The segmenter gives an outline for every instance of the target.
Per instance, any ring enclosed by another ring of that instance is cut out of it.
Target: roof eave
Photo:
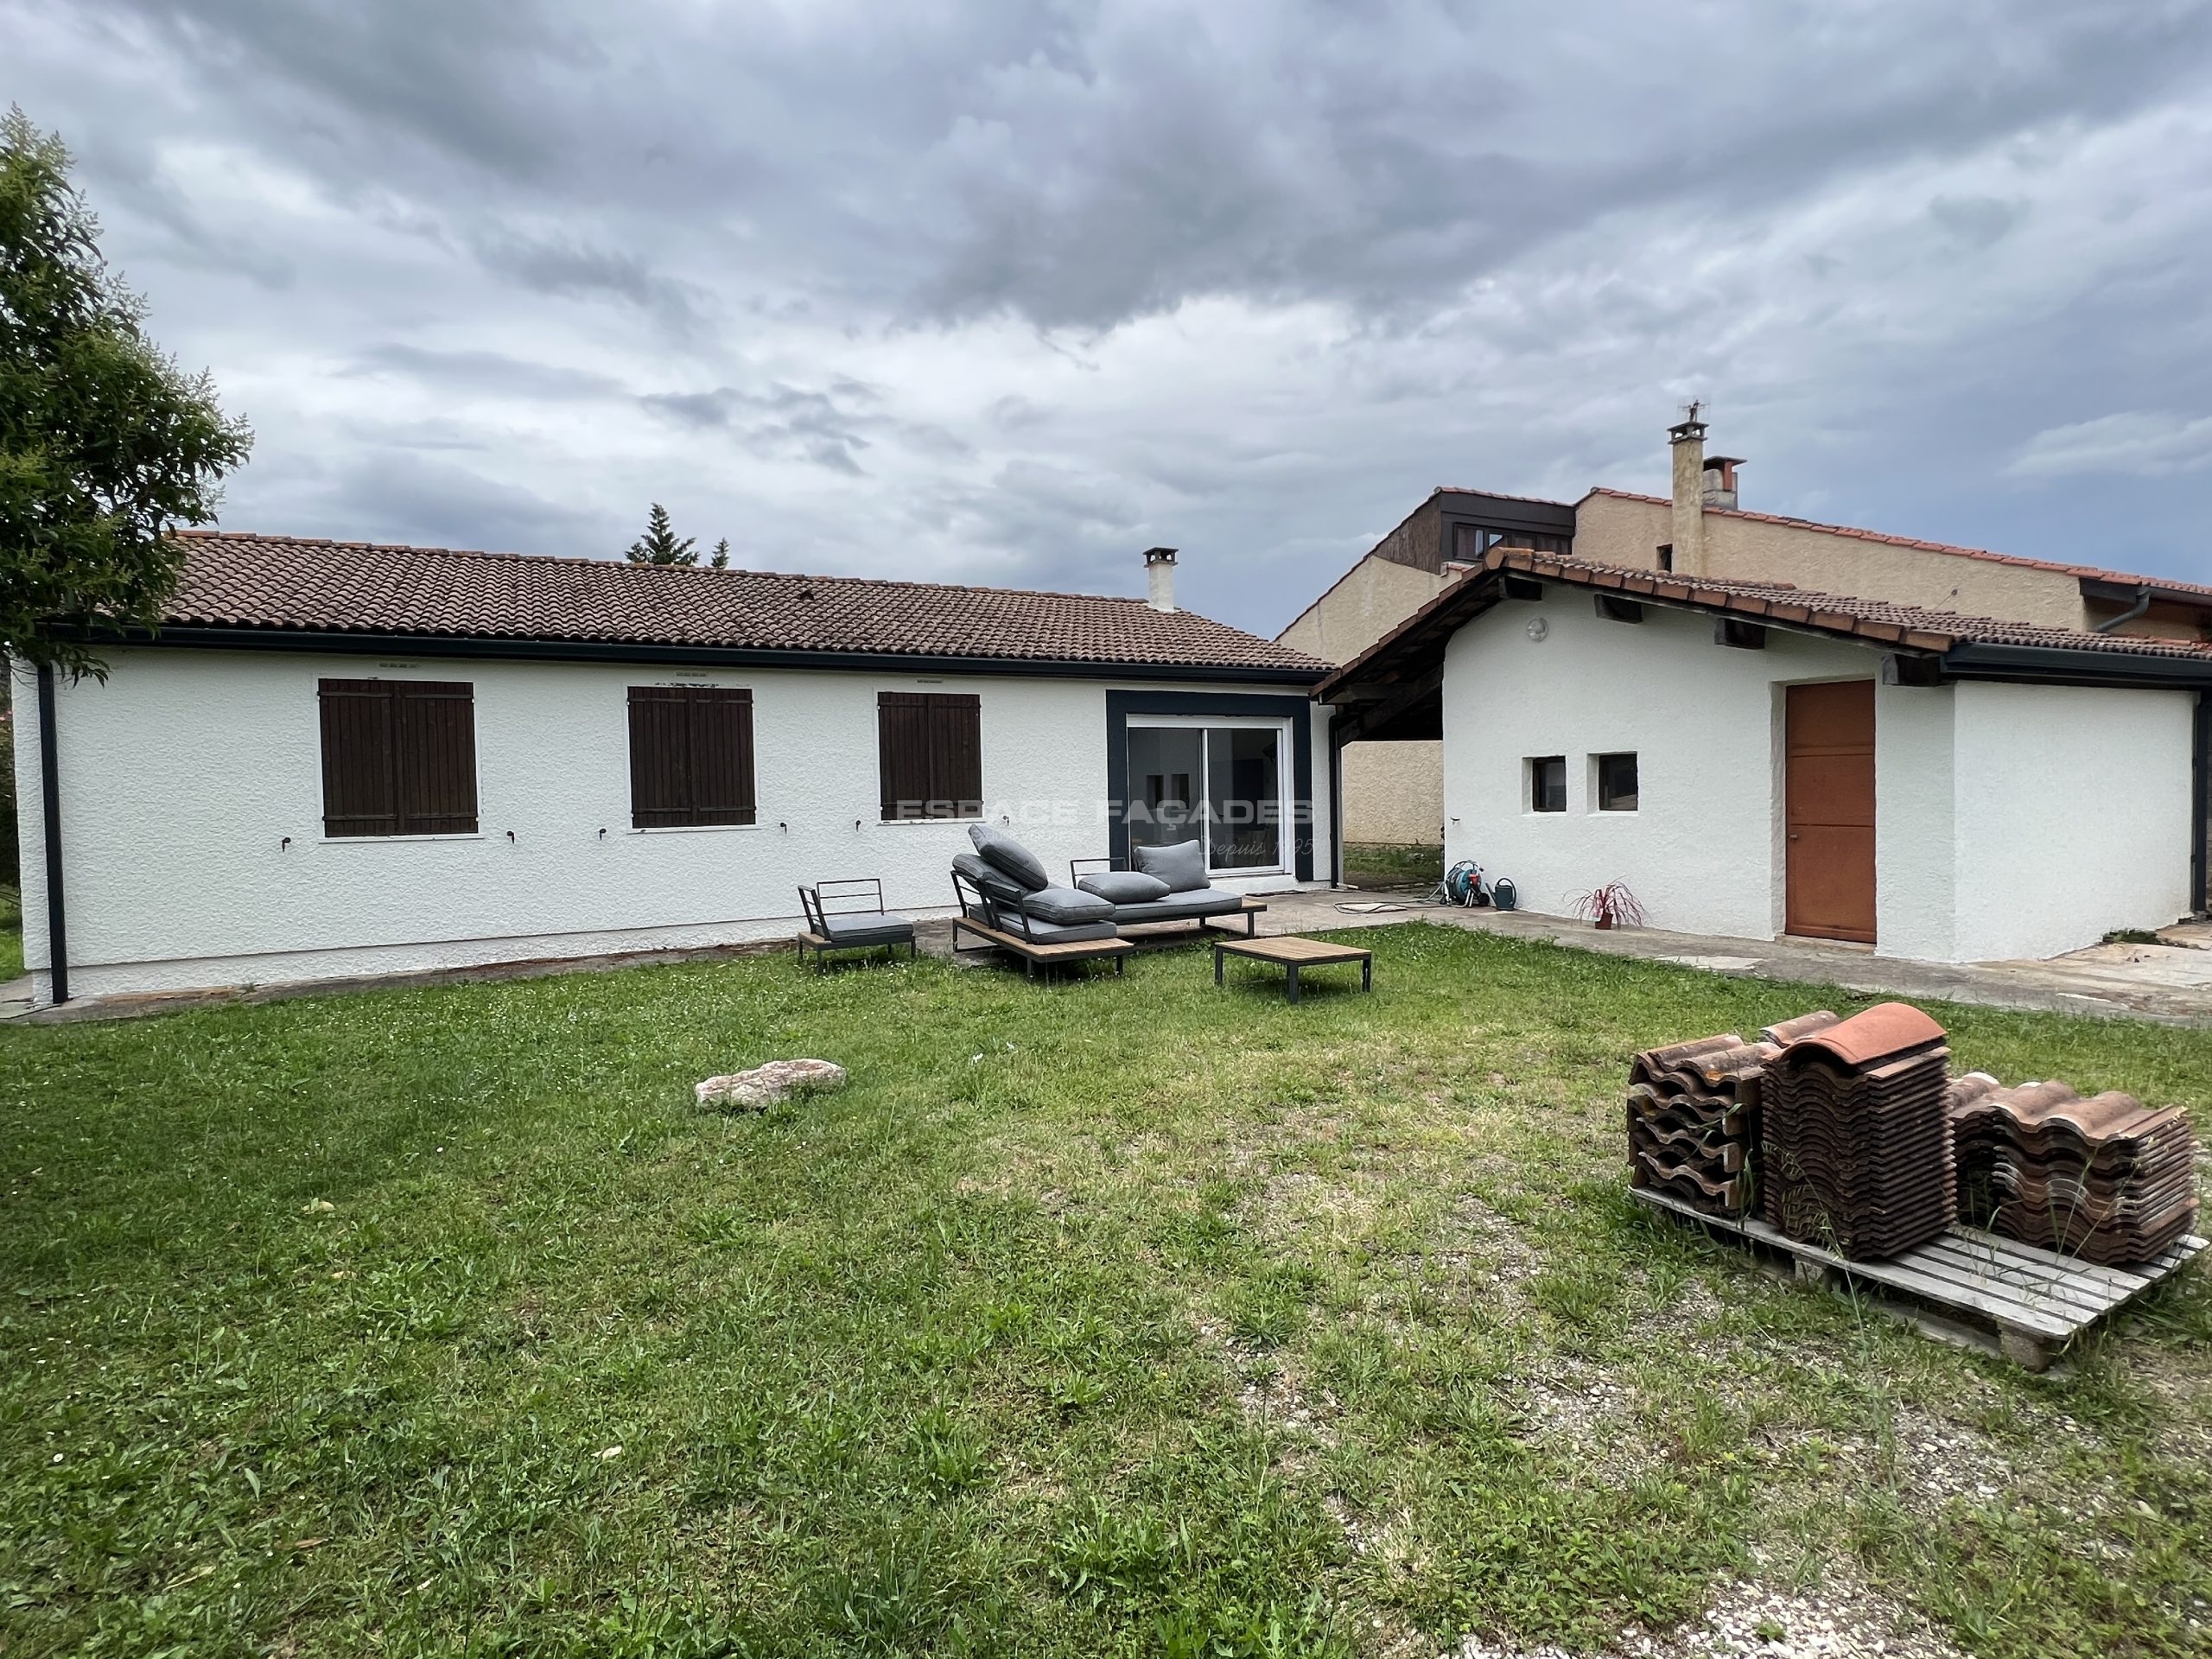
[[[708,646],[646,642],[168,624],[160,630],[90,631],[86,636],[113,645],[353,655],[406,655],[451,658],[649,664],[898,673],[939,672],[1063,678],[1229,681],[1311,686],[1329,673],[1326,665],[1204,664],[1063,658],[986,657],[956,654]]]
[[[2212,652],[2202,660],[2145,653],[1991,643],[1961,642],[1942,654],[1940,660],[1945,678],[2145,689],[2212,690]]]

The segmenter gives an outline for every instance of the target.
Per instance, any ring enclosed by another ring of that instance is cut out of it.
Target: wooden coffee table
[[[1214,963],[1217,984],[1223,983],[1224,957],[1236,956],[1280,965],[1286,969],[1287,1001],[1294,1005],[1300,1001],[1300,976],[1302,969],[1318,965],[1357,963],[1360,966],[1362,991],[1372,991],[1372,952],[1365,948],[1332,944],[1297,936],[1281,936],[1253,938],[1218,938],[1214,941]]]

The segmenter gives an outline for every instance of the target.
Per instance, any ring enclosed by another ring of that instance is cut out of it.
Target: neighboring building
[[[1346,663],[1432,598],[1459,570],[1497,545],[1517,545],[1623,567],[1766,582],[2043,626],[2189,640],[2212,639],[2212,587],[2133,575],[2088,565],[2043,561],[1741,509],[1736,457],[1705,454],[1706,424],[1694,417],[1669,429],[1673,481],[1669,499],[1595,486],[1573,504],[1440,488],[1279,636],[1281,641],[1337,664]],[[1434,844],[1444,816],[1441,750],[1434,742],[1352,742],[1342,754],[1344,834],[1347,841]]]
[[[1429,600],[1471,562],[1501,543],[1556,551],[1567,551],[1574,529],[1574,509],[1562,503],[1440,488],[1278,636],[1279,642],[1335,664],[1351,661]],[[1358,742],[1344,748],[1341,757],[1344,840],[1353,843],[1433,847],[1441,843],[1444,813],[1440,748],[1433,742]]]
[[[1525,909],[1568,914],[1577,893],[1622,880],[1643,902],[1655,927],[1757,939],[1790,934],[1870,944],[1879,954],[1956,961],[2046,956],[2094,942],[2110,929],[2161,926],[2205,904],[2207,690],[2212,690],[2212,648],[2186,640],[2030,624],[1769,583],[1694,575],[1500,547],[1320,687],[1341,739],[1441,738],[1446,855],[1513,879]]]
[[[26,952],[37,1002],[78,995],[290,981],[739,942],[790,934],[803,881],[880,874],[892,906],[925,914],[950,908],[950,861],[974,818],[1007,822],[1056,869],[1071,857],[1125,851],[1130,828],[1198,808],[1218,884],[1258,891],[1326,875],[1335,852],[1325,715],[1308,697],[1325,664],[1173,607],[1171,549],[1147,555],[1153,598],[1136,600],[192,532],[186,575],[157,637],[112,645],[105,681],[17,674]]]

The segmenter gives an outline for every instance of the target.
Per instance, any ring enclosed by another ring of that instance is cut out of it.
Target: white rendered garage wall
[[[799,883],[846,875],[881,875],[889,906],[914,914],[950,911],[950,858],[970,846],[964,823],[880,822],[875,696],[882,690],[947,689],[979,694],[986,803],[1065,880],[1068,858],[1105,852],[1105,683],[1056,679],[353,658],[173,650],[118,652],[109,681],[60,686],[57,708],[72,986],[74,995],[316,978],[760,939],[791,932]],[[322,838],[317,679],[366,675],[473,682],[480,833],[474,837]],[[753,826],[633,831],[630,826],[626,686],[677,683],[748,686],[753,693],[759,823]],[[46,967],[33,718],[18,732],[25,812],[26,954],[34,970]],[[1282,686],[1141,685],[1130,690],[1283,695]],[[1324,727],[1315,721],[1317,812],[1326,813]],[[1325,816],[1316,830],[1318,868],[1329,844]],[[35,703],[19,679],[18,715]]]
[[[1773,631],[1758,652],[1715,645],[1711,618],[1648,606],[1636,625],[1599,619],[1589,592],[1554,586],[1542,601],[1505,601],[1459,631],[1447,645],[1443,710],[1447,860],[1471,858],[1515,883],[1523,909],[1569,914],[1569,895],[1617,880],[1628,883],[1656,927],[1765,939],[1778,931],[1781,845],[1777,837],[1777,682],[1875,677],[1880,658],[1866,649]],[[1640,806],[1635,813],[1598,813],[1589,756],[1622,750],[1638,754]],[[1528,811],[1524,760],[1553,753],[1567,757],[1567,809],[1558,815]],[[1528,638],[1528,624],[1541,616],[1548,626],[1541,642]]]
[[[2157,928],[2183,916],[2190,906],[2192,698],[2187,692],[1967,683],[1955,686],[1957,899],[1955,948],[1959,960],[2043,957],[2094,943],[2113,928]]]
[[[1955,783],[1955,698],[1959,687],[1876,687],[1876,954],[1935,961],[1959,960],[1956,931],[1958,858]]]

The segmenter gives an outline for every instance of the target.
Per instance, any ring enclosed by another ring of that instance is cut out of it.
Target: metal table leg
[[[1296,1005],[1300,1001],[1299,965],[1294,963],[1287,965],[1287,1000],[1290,1004]]]

